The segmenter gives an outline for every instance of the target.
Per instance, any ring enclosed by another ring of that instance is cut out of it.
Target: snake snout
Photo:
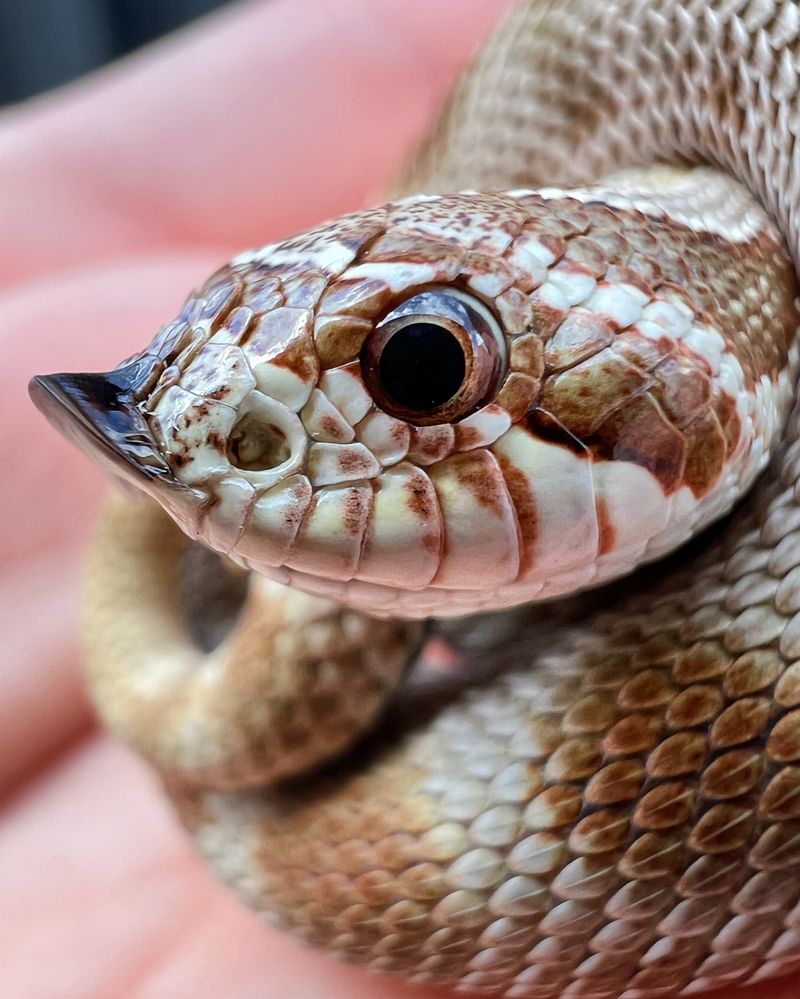
[[[145,420],[134,404],[136,394],[148,376],[140,359],[108,373],[64,373],[34,377],[29,384],[30,397],[36,406],[63,436],[77,445],[103,466],[112,465],[114,472],[134,481],[141,488],[147,480],[172,479],[170,468],[162,456]]]

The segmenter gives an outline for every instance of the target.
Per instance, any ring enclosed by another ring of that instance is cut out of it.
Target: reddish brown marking
[[[345,530],[352,536],[360,536],[369,508],[369,501],[362,489],[354,488],[347,491],[344,501],[344,509],[343,522]]]
[[[601,316],[583,309],[575,309],[570,312],[546,345],[545,358],[548,370],[568,368],[590,357],[611,344],[614,340],[615,326],[607,317]]]
[[[691,819],[693,813],[695,798],[693,786],[687,782],[675,782],[663,784],[654,788],[644,795],[638,805],[634,814],[634,822],[643,829],[666,829],[675,827]]]
[[[468,425],[456,424],[454,428],[455,434],[455,440],[454,445],[457,450],[468,450],[476,447],[481,443],[483,436],[478,428]]]
[[[465,490],[470,492],[480,505],[491,511],[498,517],[502,517],[506,509],[506,494],[502,486],[502,478],[495,459],[488,451],[482,450],[453,456],[449,461],[459,483]]]
[[[529,375],[536,379],[540,379],[544,372],[544,347],[543,342],[539,334],[535,332],[524,335],[513,340],[511,345],[509,358],[510,366],[513,371],[521,372]]]
[[[701,774],[700,792],[707,798],[726,799],[737,797],[750,791],[761,778],[764,768],[764,761],[760,752],[755,752],[751,749],[742,749],[729,752],[715,758]]]
[[[533,328],[539,333],[543,340],[548,340],[556,331],[564,320],[567,314],[567,310],[557,308],[547,303],[543,298],[539,290],[535,290],[529,298],[533,309]]]
[[[767,743],[767,753],[774,760],[780,762],[792,762],[800,760],[800,710],[796,709],[787,713],[780,718],[773,728]]]
[[[669,416],[680,428],[684,427],[701,408],[709,404],[712,394],[711,382],[708,376],[686,358],[672,356],[663,360],[653,371],[658,381],[652,392]]]
[[[438,511],[433,488],[427,476],[420,472],[417,472],[407,480],[405,487],[408,493],[407,504],[409,509],[421,520],[426,522],[434,516]]]
[[[320,421],[320,427],[326,436],[336,440],[340,439],[342,428],[342,423],[330,414],[325,414]]]
[[[675,348],[675,343],[665,336],[656,341],[644,337],[633,328],[617,334],[612,345],[612,350],[644,373],[652,372]]]
[[[300,482],[293,487],[290,494],[290,502],[285,509],[284,513],[283,522],[285,527],[289,532],[300,526],[311,497],[311,486],[306,482]]]
[[[507,411],[513,423],[523,419],[533,406],[540,392],[540,382],[527,374],[511,371],[494,399],[496,404]]]
[[[588,458],[590,454],[588,447],[575,436],[567,431],[565,427],[548,412],[544,409],[536,407],[528,415],[527,423],[530,429],[538,438],[563,447],[580,457]]]
[[[636,288],[644,294],[651,300],[654,294],[653,288],[634,270],[630,267],[618,264],[612,264],[608,269],[605,280],[611,284],[627,284]]]
[[[784,766],[774,776],[765,790],[759,802],[759,811],[766,818],[772,821],[781,821],[800,818],[800,767],[794,766]],[[756,757],[763,770],[763,761],[757,755]]]
[[[532,554],[538,533],[538,513],[534,496],[527,477],[506,454],[495,454],[516,514],[522,539],[520,558],[520,576],[532,567]]]
[[[319,308],[320,315],[345,315],[368,319],[372,319],[379,313],[388,308],[393,296],[391,289],[385,282],[374,277],[362,277],[360,278],[344,278],[332,284],[322,297]]]
[[[410,427],[410,443],[409,452],[419,455],[421,459],[430,463],[440,460],[447,456],[452,448],[454,440],[454,429],[448,425],[439,427]]]
[[[570,432],[581,440],[593,434],[614,411],[648,386],[650,378],[624,359],[606,348],[592,357],[545,381],[541,405]]]
[[[208,394],[208,398],[217,401],[223,400],[231,391],[231,385],[226,383],[222,385],[217,389]]]
[[[319,316],[315,322],[314,339],[320,363],[325,369],[349,363],[357,358],[366,338],[372,330],[372,323],[368,320],[347,316]]]
[[[686,463],[684,473],[684,482],[698,498],[707,494],[717,482],[722,472],[727,454],[725,437],[716,415],[710,408],[696,418],[684,431],[686,438]]]
[[[438,263],[446,253],[453,253],[453,245],[444,246],[442,239],[426,236],[420,233],[410,233],[401,229],[390,228],[386,233],[372,243],[369,249],[363,256],[363,261],[376,262],[394,262],[400,259],[404,262],[417,264]]]
[[[736,401],[730,396],[723,392],[714,398],[712,404],[725,438],[728,455],[734,452],[741,436],[741,423],[737,408]]]
[[[370,455],[364,455],[347,447],[338,452],[337,465],[340,472],[347,475],[354,475],[360,473],[366,473],[371,467]]]
[[[599,428],[589,442],[593,450],[606,460],[631,461],[645,468],[658,479],[667,495],[681,487],[685,466],[686,448],[683,436],[666,418],[652,397],[648,393],[633,400],[613,413]]]
[[[307,332],[298,340],[290,344],[288,348],[272,359],[272,364],[289,370],[296,374],[302,381],[309,381],[317,377],[317,362],[311,335]]]
[[[408,508],[422,523],[428,527],[422,539],[422,544],[425,550],[433,554],[440,554],[442,538],[438,503],[434,487],[429,478],[423,472],[416,470],[409,478],[404,485],[407,495],[406,501]]]
[[[598,554],[603,555],[613,550],[616,540],[616,534],[614,526],[609,513],[608,504],[605,497],[597,497],[596,506],[599,535],[599,543]]]
[[[569,242],[566,251],[566,257],[581,264],[584,269],[597,279],[603,278],[606,273],[608,264],[604,252],[597,242],[587,236],[579,236]]]

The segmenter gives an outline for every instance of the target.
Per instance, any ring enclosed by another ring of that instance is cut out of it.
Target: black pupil
[[[465,355],[457,339],[444,327],[434,323],[421,321],[405,325],[389,339],[382,352],[379,363],[381,383],[385,392],[399,405],[410,410],[423,411],[435,409],[450,400],[460,389],[465,376]]]

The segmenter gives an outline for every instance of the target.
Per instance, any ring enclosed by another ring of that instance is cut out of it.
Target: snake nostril
[[[291,447],[283,430],[273,423],[262,422],[255,413],[247,413],[235,425],[228,439],[227,450],[228,460],[236,467],[247,470],[260,471],[276,468],[288,460],[291,455]]]
[[[307,435],[298,415],[276,400],[254,389],[239,408],[239,417],[226,437],[226,456],[232,466],[240,470],[248,481],[261,488],[269,488],[301,468],[307,449]]]

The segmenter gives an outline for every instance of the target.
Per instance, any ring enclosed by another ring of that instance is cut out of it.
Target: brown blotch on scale
[[[527,425],[538,438],[563,447],[579,457],[590,459],[590,453],[588,448],[582,441],[569,431],[550,413],[546,410],[537,406],[527,414]]]
[[[337,470],[344,475],[351,477],[356,477],[360,475],[367,476],[372,471],[374,459],[371,454],[363,454],[356,450],[344,446],[337,454]]]
[[[552,415],[558,422],[579,439],[584,440],[597,432],[619,407],[627,409],[631,399],[649,385],[648,377],[621,357],[606,349],[586,360],[574,365],[566,371],[545,380],[541,407]]]
[[[672,670],[672,675],[675,681],[680,684],[688,684],[700,681],[714,679],[724,674],[731,661],[731,656],[720,643],[712,641],[699,641],[678,655]]]
[[[449,424],[421,427],[410,426],[410,440],[408,454],[409,460],[419,464],[428,465],[433,464],[447,457],[453,449],[455,440],[455,434],[453,426]]]
[[[641,791],[646,776],[640,760],[617,760],[606,765],[589,779],[584,794],[586,801],[594,805],[605,805],[622,803],[634,800]]]
[[[651,709],[665,706],[671,703],[677,692],[667,676],[662,670],[654,669],[648,669],[642,671],[631,678],[620,690],[618,696],[619,705],[623,708],[632,710]]]
[[[707,739],[702,734],[693,732],[681,732],[667,738],[649,754],[646,765],[648,773],[655,778],[675,777],[699,771],[706,761],[708,753]]]
[[[711,730],[711,741],[715,749],[748,742],[759,737],[762,733],[770,717],[770,701],[766,698],[747,697],[734,702],[716,720]]]
[[[684,473],[684,484],[691,489],[696,498],[700,498],[708,493],[720,478],[727,458],[727,445],[725,435],[718,418],[713,410],[707,410],[684,429],[686,440],[686,461]]]
[[[751,791],[760,780],[764,769],[764,762],[760,752],[750,749],[738,749],[727,752],[713,760],[700,776],[700,792],[706,798],[721,800],[738,797]]]
[[[538,536],[538,513],[535,499],[528,478],[513,462],[506,454],[495,454],[510,497],[517,516],[522,543],[520,554],[520,575],[523,576],[532,566],[532,552]]]
[[[686,851],[682,836],[675,834],[656,832],[646,832],[637,838],[619,861],[619,870],[628,877],[647,880],[671,876],[683,865]]]
[[[721,392],[712,400],[712,406],[718,420],[725,439],[728,454],[732,454],[735,450],[741,436],[741,423],[737,408],[736,401],[725,392]]]
[[[405,482],[405,488],[408,494],[407,504],[409,509],[421,520],[426,522],[432,519],[438,512],[438,505],[434,488],[427,476],[417,471]]]
[[[357,358],[367,337],[372,330],[373,324],[368,320],[355,317],[354,316],[317,316],[314,327],[314,341],[321,366],[326,369],[340,366],[351,362]]]
[[[608,502],[605,497],[598,496],[595,503],[596,508],[599,537],[598,544],[598,555],[602,556],[613,550],[616,542],[616,530],[612,519],[609,512]]]
[[[384,281],[374,278],[365,277],[348,279],[346,277],[330,285],[321,298],[318,309],[319,317],[351,316],[361,319],[371,320],[388,307],[394,294]]]
[[[627,838],[630,824],[628,815],[624,810],[601,809],[590,814],[579,821],[570,833],[568,844],[571,850],[580,854],[602,854],[620,848]]]
[[[775,823],[765,830],[751,850],[748,859],[750,864],[757,868],[765,870],[784,870],[800,863],[800,823],[793,821],[780,823]]]
[[[349,489],[344,500],[344,511],[343,522],[345,530],[352,536],[360,536],[371,505],[360,488]]]
[[[775,699],[777,704],[785,708],[792,708],[800,705],[800,663],[795,663],[787,668],[785,672],[779,679],[775,689]]]
[[[312,338],[309,331],[301,340],[290,344],[288,348],[273,358],[270,363],[293,372],[304,382],[310,382],[316,379],[319,372],[319,368]]]
[[[538,332],[523,335],[514,339],[511,344],[509,354],[509,362],[512,370],[530,375],[533,379],[540,379],[544,372],[544,347],[541,337]]]
[[[800,759],[800,710],[793,710],[779,719],[773,728],[767,742],[767,752],[771,759],[781,763],[794,761]]]
[[[681,825],[691,819],[695,803],[695,790],[689,782],[667,782],[648,791],[637,804],[633,818],[634,823],[640,828],[650,830],[666,829]]]
[[[800,766],[784,766],[772,778],[761,796],[759,800],[759,814],[769,821],[785,821],[800,818]]]
[[[667,707],[666,716],[667,724],[674,729],[683,729],[698,726],[709,722],[722,710],[724,702],[721,694],[715,686],[699,684],[688,687],[681,691]]]
[[[723,686],[726,694],[731,698],[738,698],[761,691],[770,686],[782,675],[783,663],[777,652],[769,649],[760,649],[746,653],[733,662],[724,675]],[[780,703],[777,688],[775,698]]]
[[[495,398],[496,404],[507,411],[512,422],[518,422],[530,411],[540,392],[540,384],[538,380],[524,373],[512,371],[507,376]]]
[[[694,827],[689,838],[689,843],[693,849],[703,853],[720,853],[741,848],[749,842],[755,825],[755,816],[752,808],[744,806],[728,804],[716,804],[702,815]]]
[[[581,795],[577,788],[561,784],[557,784],[544,790],[531,801],[526,810],[524,818],[527,826],[536,830],[544,830],[563,827],[573,822],[581,812]]]
[[[503,479],[494,456],[487,450],[451,456],[449,461],[460,486],[472,495],[478,503],[498,516],[505,515],[507,495],[503,487]]]
[[[664,728],[664,724],[660,717],[654,714],[637,713],[628,715],[620,720],[605,736],[603,742],[603,749],[609,756],[626,756],[650,751],[656,746]]]
[[[561,780],[572,781],[587,777],[594,773],[602,763],[602,754],[596,742],[588,738],[577,737],[566,741],[554,751],[545,765],[545,774],[549,780],[557,781]]]
[[[565,713],[562,720],[562,726],[566,734],[587,734],[602,733],[611,727],[619,717],[619,711],[612,695],[599,692],[593,692],[587,694],[572,704]]]
[[[611,414],[592,436],[591,443],[592,449],[607,460],[630,461],[648,470],[659,481],[667,496],[679,488],[683,479],[686,456],[686,446],[683,436],[666,417],[656,401],[648,392],[631,400]]]
[[[609,319],[584,309],[573,309],[546,344],[544,359],[549,370],[565,369],[584,361],[612,343],[615,335],[615,326]]]
[[[710,403],[712,396],[712,389],[710,377],[684,357],[669,356],[660,362],[653,372],[658,380],[652,391],[663,408],[666,414],[681,427],[688,423],[699,410]]]

